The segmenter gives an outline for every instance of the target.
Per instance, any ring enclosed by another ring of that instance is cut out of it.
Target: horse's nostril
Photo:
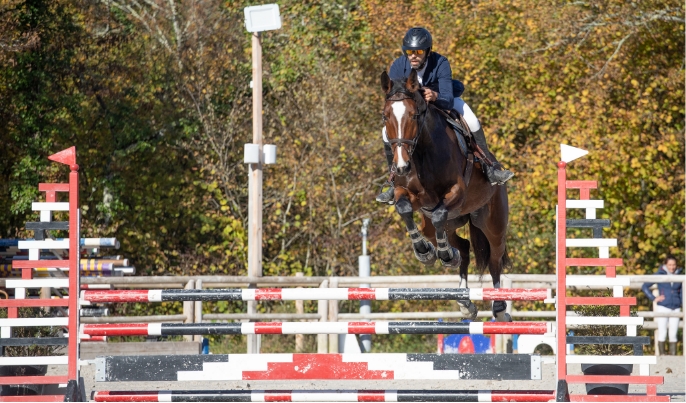
[[[406,165],[401,167],[397,167],[396,173],[399,175],[403,176],[407,175],[410,171],[410,165],[408,164]]]

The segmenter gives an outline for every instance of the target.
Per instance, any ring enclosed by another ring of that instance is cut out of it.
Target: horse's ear
[[[412,69],[412,70],[406,82],[406,88],[412,92],[415,92],[419,90],[420,86],[418,79],[417,72],[416,70]]]
[[[384,70],[381,75],[380,80],[381,78],[381,84],[382,90],[386,93],[388,93],[391,89],[391,81],[389,76],[385,70]]]

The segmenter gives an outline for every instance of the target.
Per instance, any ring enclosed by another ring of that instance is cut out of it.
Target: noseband
[[[418,123],[418,132],[412,140],[399,138],[393,139],[389,139],[389,144],[401,147],[406,146],[408,147],[407,151],[410,158],[411,158],[425,125],[426,121],[426,117],[428,110],[428,105],[422,111],[418,108],[418,113],[414,114],[411,119],[417,121],[421,118],[421,124]],[[386,96],[386,102],[395,102],[410,99],[414,101],[416,106],[417,102],[413,93],[404,88],[393,91]],[[387,119],[383,115],[384,125]]]

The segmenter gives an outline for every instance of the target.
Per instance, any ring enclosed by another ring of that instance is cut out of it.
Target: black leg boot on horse
[[[397,202],[395,206],[398,213],[406,224],[406,228],[410,236],[415,257],[424,265],[431,266],[436,262],[436,251],[432,243],[429,242],[419,231],[413,218],[413,210],[410,202],[406,197],[401,197]]]
[[[433,211],[431,217],[431,221],[435,228],[437,249],[436,254],[444,267],[450,267],[452,268],[460,266],[462,261],[459,250],[453,247],[452,247],[448,240],[446,229],[446,225],[448,214],[448,210],[442,203],[438,208]]]
[[[514,173],[502,167],[502,166],[488,148],[484,132],[482,126],[476,131],[471,133],[475,140],[477,145],[486,156],[486,158],[491,159],[492,165],[487,162],[483,164],[484,171],[491,185],[502,185],[514,176]]]
[[[382,189],[387,185],[389,186],[388,190],[382,192],[375,197],[377,202],[392,204],[394,203],[394,193],[393,172],[391,171],[393,163],[393,152],[390,143],[384,142],[384,152],[387,160],[389,171],[391,172],[388,181],[383,185]]]

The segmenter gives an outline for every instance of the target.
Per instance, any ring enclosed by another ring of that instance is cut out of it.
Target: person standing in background
[[[670,283],[657,283],[659,294],[656,298],[649,289],[656,283],[644,283],[642,290],[649,300],[657,302],[655,312],[680,312],[682,305],[682,282],[674,282]],[[669,355],[676,355],[677,335],[679,321],[680,317],[657,317],[658,331],[657,337],[658,341],[658,346],[660,355],[667,355],[668,353],[664,346],[669,333]],[[674,256],[668,255],[665,259],[663,264],[658,270],[656,275],[677,275],[682,273],[682,269],[677,267],[677,261]]]

